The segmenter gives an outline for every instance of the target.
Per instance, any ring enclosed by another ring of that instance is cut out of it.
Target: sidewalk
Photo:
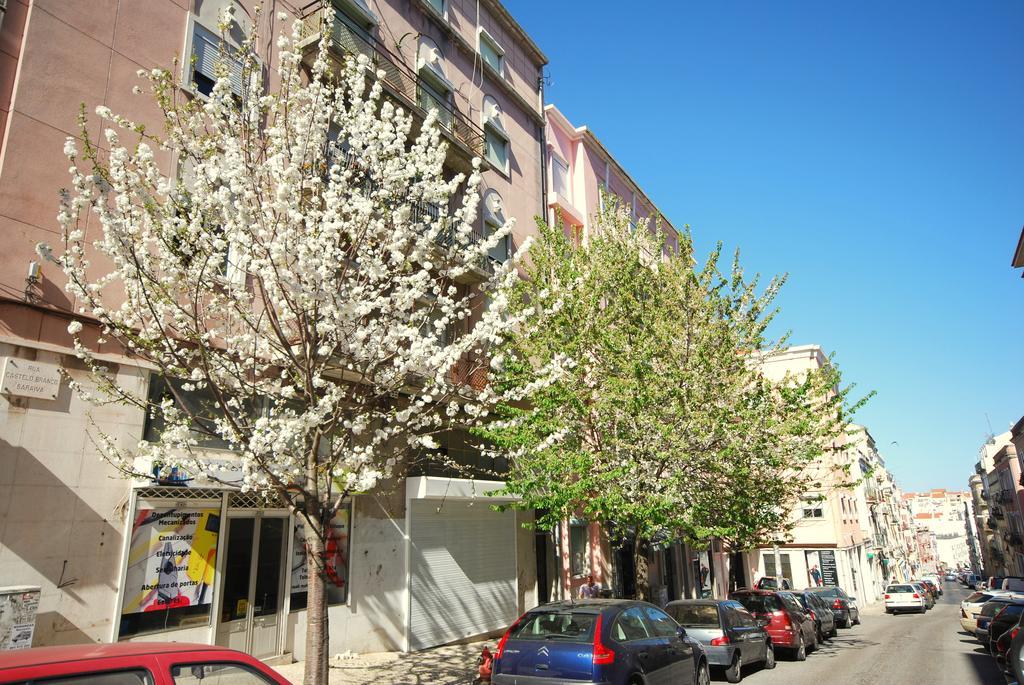
[[[405,654],[393,652],[367,654],[338,659],[331,658],[329,680],[330,685],[368,685],[372,684],[393,685],[464,685],[472,683],[477,673],[477,660],[484,644],[494,645],[494,640],[467,644],[445,646],[419,652]],[[295,685],[301,685],[304,673],[304,663],[297,663],[272,667]]]

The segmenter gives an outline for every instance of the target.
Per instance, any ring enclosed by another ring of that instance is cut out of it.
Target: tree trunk
[[[640,538],[638,534],[634,539],[633,549],[634,557],[636,596],[637,600],[650,601],[651,599],[649,569],[649,562],[646,552],[642,550],[643,546]]]
[[[307,553],[308,582],[307,589],[306,647],[305,662],[304,685],[327,685],[329,665],[329,640],[325,562],[326,545],[324,539],[309,525],[305,525],[305,541]],[[327,528],[323,528],[322,532],[326,534]]]

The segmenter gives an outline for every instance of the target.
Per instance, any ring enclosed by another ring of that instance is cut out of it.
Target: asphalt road
[[[970,593],[955,583],[947,583],[945,593],[934,608],[924,615],[909,614],[892,616],[884,614],[880,604],[864,609],[860,624],[848,630],[840,629],[839,636],[809,655],[805,662],[795,662],[783,655],[774,670],[745,669],[743,682],[757,685],[1004,685],[1005,681],[995,662],[974,638],[962,632],[959,623],[959,602]],[[714,680],[724,682],[722,674],[716,674]]]

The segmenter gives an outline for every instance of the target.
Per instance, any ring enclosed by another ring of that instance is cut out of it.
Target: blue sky
[[[868,426],[903,489],[964,488],[989,427],[1000,433],[1024,414],[1024,280],[1009,265],[1024,219],[1024,3],[1016,1],[780,2],[718,0],[633,2],[506,0],[506,5],[550,58],[548,97],[576,124],[589,125],[674,224],[690,223],[703,252],[720,239],[730,250],[739,247],[748,272],[790,274],[781,302],[780,329],[790,330],[795,344],[817,343],[835,354],[846,380],[878,394],[856,418]]]

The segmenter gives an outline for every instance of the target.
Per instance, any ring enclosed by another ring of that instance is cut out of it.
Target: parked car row
[[[1015,639],[1021,632],[1024,613],[1024,593],[1004,589],[986,590],[975,591],[961,602],[960,624],[963,630],[973,635],[999,663],[1005,674],[1023,683],[1024,673],[1020,673],[1021,667],[1021,654],[1024,642]],[[1007,587],[1007,582],[995,584]]]
[[[721,672],[729,683],[741,682],[746,667],[775,668],[777,652],[801,662],[822,643],[836,636],[840,627],[848,628],[860,622],[857,602],[840,588],[820,587],[803,590],[744,589],[731,593],[729,598],[670,601],[664,609],[645,602],[620,599],[588,599],[545,604],[525,613],[503,634],[493,655],[486,647],[479,667],[481,679],[500,685],[528,682],[535,685],[568,681],[622,685],[638,682],[665,682],[707,685],[712,669]]]

